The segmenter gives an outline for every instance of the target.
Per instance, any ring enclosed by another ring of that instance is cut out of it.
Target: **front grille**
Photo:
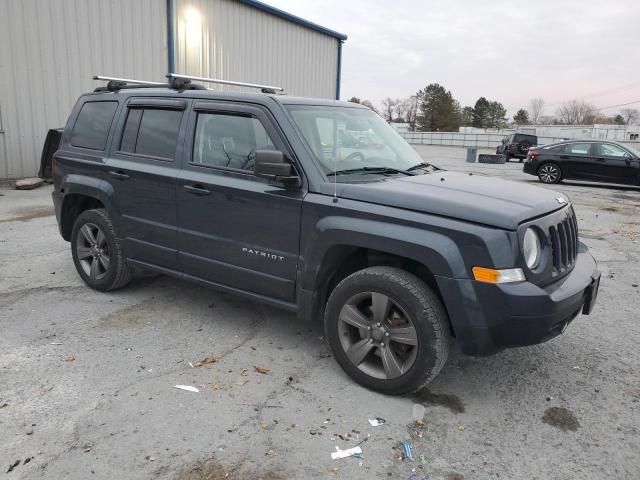
[[[575,263],[578,252],[578,229],[575,215],[572,211],[566,218],[556,225],[549,227],[549,235],[552,253],[552,260],[554,273],[561,273],[572,268]]]

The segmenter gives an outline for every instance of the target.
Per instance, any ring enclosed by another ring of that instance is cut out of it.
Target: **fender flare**
[[[97,178],[79,174],[70,174],[65,177],[62,187],[64,194],[62,201],[62,205],[61,212],[65,212],[65,202],[69,201],[71,195],[82,195],[99,200],[104,206],[108,213],[117,231],[120,225],[120,211],[115,200],[115,193],[112,185],[105,181]]]

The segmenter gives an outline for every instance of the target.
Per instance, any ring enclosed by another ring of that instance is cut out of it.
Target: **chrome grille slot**
[[[554,226],[549,227],[549,235],[552,252],[552,257],[553,269],[555,273],[560,273],[572,267],[575,263],[578,251],[578,230],[575,215],[571,214]]]

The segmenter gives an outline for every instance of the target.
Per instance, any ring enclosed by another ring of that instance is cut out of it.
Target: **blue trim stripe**
[[[174,28],[174,15],[173,0],[167,0],[166,6],[167,12],[167,49],[168,73],[175,73],[175,51]]]
[[[314,23],[271,6],[256,0],[237,0],[244,4],[278,17],[295,23],[308,28],[333,37],[339,40],[343,41],[347,39],[347,35],[334,31]]]

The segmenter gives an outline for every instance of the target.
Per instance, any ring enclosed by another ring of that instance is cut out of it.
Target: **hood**
[[[338,184],[338,197],[385,205],[464,220],[515,231],[519,224],[529,219],[546,214],[564,207],[569,203],[568,198],[560,193],[542,188],[492,177],[445,171],[437,171],[430,174],[389,178],[383,181],[351,184]]]

